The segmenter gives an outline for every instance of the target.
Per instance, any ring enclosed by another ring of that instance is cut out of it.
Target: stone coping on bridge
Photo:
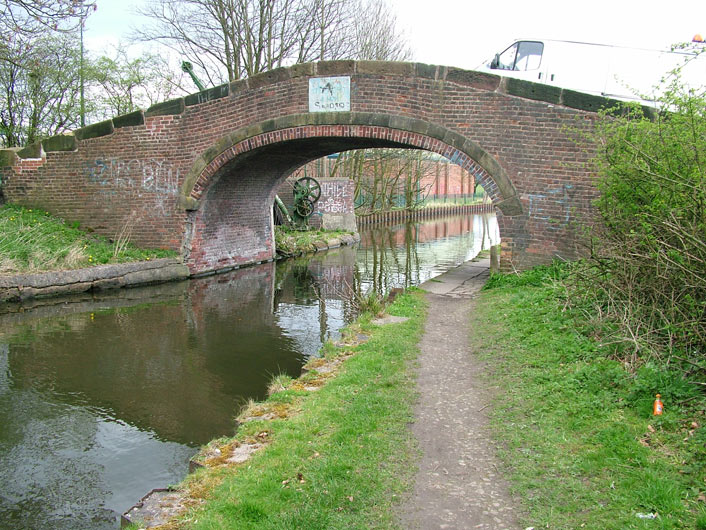
[[[229,96],[244,90],[254,89],[300,77],[309,77],[329,75],[385,75],[422,78],[442,82],[448,82],[590,112],[611,108],[623,103],[617,100],[538,83],[455,67],[403,62],[341,60],[299,64],[275,69],[183,97],[155,104],[146,110],[139,110],[78,129],[72,133],[57,135],[21,148],[11,148],[0,150],[0,166],[14,166],[17,159],[39,159],[45,152],[72,151],[77,149],[79,141],[112,134],[117,128],[141,125],[145,124],[145,118],[182,114],[187,107],[198,105]],[[649,107],[642,107],[646,116],[654,117],[656,110]]]

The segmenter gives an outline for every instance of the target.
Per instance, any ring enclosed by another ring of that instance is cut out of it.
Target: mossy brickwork
[[[372,61],[329,61],[277,69],[80,129],[74,135],[51,138],[29,149],[0,156],[0,175],[8,201],[40,207],[112,237],[129,221],[133,227],[133,240],[140,245],[180,250],[194,273],[271,259],[274,255],[271,208],[275,191],[287,174],[311,160],[335,152],[364,147],[413,147],[438,153],[469,170],[490,195],[498,210],[505,268],[522,269],[560,257],[568,260],[577,256],[575,226],[590,221],[596,192],[584,164],[590,155],[575,142],[570,128],[591,128],[601,101],[530,83],[443,66]],[[309,113],[309,78],[325,76],[350,76],[350,111]]]

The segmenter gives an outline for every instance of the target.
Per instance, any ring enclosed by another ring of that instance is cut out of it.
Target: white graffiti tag
[[[138,159],[126,160],[115,158],[98,158],[91,162],[87,162],[84,167],[84,174],[89,181],[103,186],[127,189],[136,188],[147,191],[165,194],[176,195],[179,189],[179,169],[168,161],[154,159],[142,160]]]

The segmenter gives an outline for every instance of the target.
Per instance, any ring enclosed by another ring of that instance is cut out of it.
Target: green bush
[[[597,206],[601,222],[596,224],[591,235],[591,256],[579,273],[577,295],[587,295],[597,307],[597,311],[615,333],[611,340],[630,344],[623,352],[637,362],[652,359],[664,364],[676,358],[687,363],[691,371],[704,373],[704,354],[706,350],[706,99],[704,95],[683,89],[676,82],[667,90],[656,119],[648,119],[638,106],[625,106],[617,118],[614,110],[603,115],[594,138],[597,148],[596,165],[600,195]]]

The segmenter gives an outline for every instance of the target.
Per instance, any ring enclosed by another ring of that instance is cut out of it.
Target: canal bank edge
[[[295,379],[275,377],[268,390],[268,397],[261,401],[249,403],[236,419],[234,436],[215,439],[204,446],[190,461],[189,474],[178,486],[153,489],[121,515],[121,528],[153,528],[170,527],[181,517],[190,522],[188,511],[219,503],[213,493],[223,482],[250,469],[251,458],[275,442],[292,444],[285,453],[293,456],[299,474],[283,476],[277,482],[283,490],[301,491],[300,487],[312,480],[314,472],[306,467],[309,463],[316,469],[320,462],[337,455],[337,451],[327,450],[323,425],[330,427],[329,419],[323,419],[318,439],[289,437],[283,442],[282,432],[288,430],[277,420],[297,421],[301,415],[317,415],[312,409],[313,400],[322,399],[330,403],[323,410],[335,411],[352,405],[348,392],[339,390],[337,397],[324,390],[343,373],[348,360],[361,355],[377,357],[376,361],[391,365],[366,383],[395,395],[395,411],[387,413],[398,416],[395,421],[385,415],[391,421],[386,432],[375,428],[375,432],[384,434],[395,449],[406,451],[409,458],[416,454],[408,444],[407,423],[410,418],[402,410],[404,402],[410,406],[416,398],[411,381],[399,375],[401,371],[410,372],[418,350],[413,346],[419,340],[427,305],[419,293],[408,297],[408,307],[402,310],[397,296],[391,297],[385,311],[385,318],[370,314],[353,322],[341,330],[341,339],[323,346],[321,356],[311,359],[303,367],[301,376]],[[387,488],[383,488],[386,498],[393,489],[401,495],[404,488],[402,477],[407,472],[411,478],[411,465],[398,469]],[[361,502],[362,496],[354,490],[353,479],[343,472],[343,480],[346,484],[347,503]],[[362,447],[361,432],[345,429],[348,437],[343,447]],[[405,434],[403,443],[391,436],[392,423]],[[387,339],[395,344],[387,347],[377,341],[387,333],[393,336]],[[367,463],[378,471],[386,469],[374,459]],[[296,455],[302,448],[310,456],[301,462]],[[408,326],[403,337],[396,337],[400,325]],[[358,461],[359,472],[367,464]],[[334,476],[329,488],[336,489]],[[335,514],[347,511],[341,506]],[[362,511],[354,503],[354,512]],[[390,317],[390,313],[407,315]],[[393,448],[389,447],[385,454],[389,455]],[[330,526],[337,529],[347,526]],[[365,451],[368,456],[375,451]],[[273,462],[263,464],[272,467]]]
[[[156,260],[103,265],[80,269],[48,272],[0,277],[0,302],[19,302],[30,299],[52,297],[80,293],[92,290],[96,291],[180,280],[190,277],[188,267],[175,258],[161,258]]]
[[[162,258],[146,261],[101,265],[80,269],[14,275],[10,276],[0,276],[0,302],[20,302],[31,299],[55,297],[86,292],[132,287],[183,280],[193,277],[188,268],[179,258]],[[312,252],[316,252],[353,244],[360,240],[358,233],[330,239],[318,241],[300,251],[299,255]],[[206,275],[227,272],[234,269],[231,267],[220,271],[212,271]]]

